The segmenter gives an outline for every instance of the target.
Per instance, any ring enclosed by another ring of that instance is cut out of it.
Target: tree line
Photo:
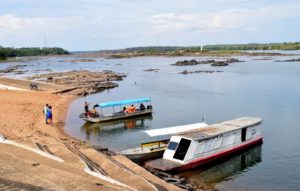
[[[207,45],[203,47],[206,50],[300,50],[300,42],[286,42],[282,43],[276,43],[258,44],[253,43],[251,44],[235,44],[225,45],[227,44],[219,45]]]
[[[300,50],[300,42],[286,42],[282,43],[274,43],[258,44],[254,43],[248,44],[221,44],[215,45],[195,46],[159,46],[137,47],[129,48],[118,50],[112,51],[112,53],[131,53],[133,52],[143,54],[151,55],[167,53],[177,53],[175,52],[182,53],[204,52],[211,51],[234,51],[255,50]]]
[[[4,60],[11,57],[15,57],[32,56],[36,56],[55,55],[60,55],[69,54],[69,52],[63,49],[58,47],[46,48],[40,48],[36,47],[30,48],[16,48],[4,47],[0,46],[0,60]]]

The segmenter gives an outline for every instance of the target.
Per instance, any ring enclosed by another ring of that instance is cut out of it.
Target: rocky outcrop
[[[212,63],[211,66],[227,66],[230,64],[228,62],[224,61],[216,61]]]
[[[1,70],[0,69],[0,73],[17,73],[26,72],[19,69],[21,69],[25,66],[27,65],[13,65],[15,66],[10,66],[5,69]]]
[[[82,58],[84,59],[79,59],[75,60],[77,59],[71,60],[61,60],[58,62],[70,62],[74,63],[83,62],[98,62],[94,59],[86,58]]]
[[[83,96],[91,94],[100,92],[106,89],[117,87],[119,85],[114,81],[120,81],[124,79],[126,75],[107,70],[99,72],[92,72],[85,70],[79,70],[81,71],[59,72],[46,74],[36,75],[28,79],[32,80],[36,80],[55,84],[59,85],[70,86],[69,91],[57,92],[58,93],[66,94]]]
[[[296,59],[292,59],[286,60],[276,60],[276,62],[300,62],[300,58]]]
[[[213,73],[218,72],[219,73],[224,71],[217,71],[205,70],[191,71],[184,70],[184,71],[178,73],[181,74],[186,74],[201,73]]]
[[[204,64],[206,64],[201,62],[203,61],[197,61],[193,59],[192,60],[188,60],[178,61],[174,64],[171,65],[176,66],[188,66],[193,65]]]
[[[144,69],[144,71],[151,72],[157,72],[161,69],[153,68],[149,68],[151,69]]]
[[[255,58],[251,60],[255,60],[260,61],[263,60],[273,60],[273,58],[269,57],[265,57],[263,58]]]
[[[212,59],[206,60],[204,60],[198,61],[194,59],[190,60],[177,61],[175,64],[171,64],[174,66],[187,66],[203,64],[210,64],[212,66],[227,66],[232,63],[240,62],[244,62],[234,58],[232,58],[222,61],[217,61]]]

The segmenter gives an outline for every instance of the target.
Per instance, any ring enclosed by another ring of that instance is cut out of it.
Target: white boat
[[[119,101],[108,102],[97,104],[94,106],[94,110],[97,106],[98,107],[100,108],[100,112],[92,113],[91,112],[85,113],[80,114],[79,118],[80,118],[87,122],[97,123],[101,122],[105,122],[123,119],[132,118],[142,116],[150,115],[152,114],[152,110],[151,99],[147,98],[139,98],[135,99],[131,99]],[[148,103],[148,105],[143,108],[137,107],[139,109],[137,109],[133,112],[127,113],[123,110],[122,106],[126,106],[140,104],[142,103]],[[113,112],[105,114],[103,110],[105,109],[103,108],[112,108]],[[114,108],[117,106],[118,110]]]
[[[156,169],[164,171],[177,171],[189,169],[206,164],[220,158],[250,147],[256,144],[262,143],[263,138],[261,128],[259,125],[262,123],[262,119],[258,118],[243,117],[211,125],[204,128],[178,134],[172,136],[164,153],[162,158],[146,162],[145,166],[148,168]]]
[[[141,147],[131,148],[120,152],[118,153],[124,155],[127,157],[136,162],[140,162],[161,157],[166,149],[169,141],[169,139],[165,139],[167,140],[161,140],[143,143],[139,146]],[[170,127],[158,129],[143,131],[145,133],[149,136],[152,137],[157,137],[162,136],[179,133],[203,128],[207,126],[209,126],[205,123],[194,123],[196,124],[192,124],[180,126]]]

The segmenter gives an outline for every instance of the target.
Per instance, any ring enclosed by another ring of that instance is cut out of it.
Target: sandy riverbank
[[[25,190],[146,190],[182,190],[165,182],[124,157],[119,155],[110,155],[96,151],[87,144],[67,136],[63,133],[64,121],[66,116],[69,103],[75,98],[74,96],[58,95],[51,94],[50,90],[46,91],[24,91],[0,90],[0,133],[12,141],[26,147],[25,149],[11,144],[0,143],[0,190],[11,188],[17,188]],[[53,106],[54,120],[54,126],[46,125],[43,118],[42,109],[46,102]],[[59,157],[63,162],[56,161],[48,157],[49,155]],[[87,163],[90,167],[88,171]]]

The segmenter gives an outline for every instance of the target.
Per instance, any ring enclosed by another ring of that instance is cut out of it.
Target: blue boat
[[[135,98],[137,99],[132,99],[117,101],[107,102],[94,105],[93,110],[90,111],[86,113],[82,113],[79,117],[84,120],[88,122],[98,123],[99,122],[104,122],[122,119],[135,117],[147,115],[151,115],[153,110],[152,108],[151,99],[147,98]],[[101,108],[97,110],[96,109],[96,108]]]

